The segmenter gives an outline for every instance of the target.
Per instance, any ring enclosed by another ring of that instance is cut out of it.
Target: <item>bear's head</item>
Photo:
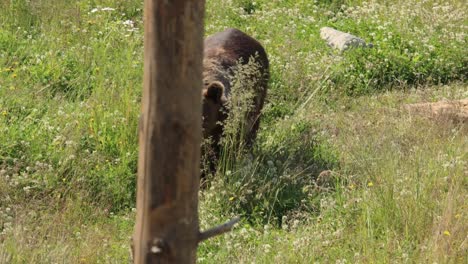
[[[203,90],[203,104],[202,102],[203,110],[203,119],[202,123],[203,127],[203,137],[207,138],[211,136],[222,136],[220,135],[215,135],[218,133],[222,133],[222,131],[217,131],[220,126],[220,122],[224,121],[226,115],[224,112],[224,107],[227,100],[224,94],[225,87],[220,81],[214,81],[209,83],[205,83]]]

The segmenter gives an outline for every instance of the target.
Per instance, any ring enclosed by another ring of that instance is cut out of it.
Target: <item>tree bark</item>
[[[144,89],[142,101],[142,112],[139,128],[139,146],[137,208],[137,220],[134,233],[133,246],[134,263],[194,263],[196,259],[196,249],[199,238],[198,207],[198,197],[200,166],[201,122],[201,106],[204,0],[145,0],[144,81]]]

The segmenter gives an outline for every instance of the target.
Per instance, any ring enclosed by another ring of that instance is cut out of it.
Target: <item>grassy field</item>
[[[206,35],[235,26],[259,39],[266,47],[271,65],[271,79],[260,132],[252,153],[232,156],[227,149],[222,166],[208,188],[200,193],[200,218],[202,229],[220,223],[236,215],[242,216],[242,222],[230,233],[201,244],[198,253],[199,263],[466,263],[468,259],[468,181],[468,127],[447,119],[431,119],[408,112],[403,106],[410,103],[468,98],[468,50],[468,4],[461,0],[390,1],[334,0],[323,1],[207,0]],[[142,1],[79,0],[75,1],[29,0],[0,1],[0,169],[0,263],[125,263],[129,258],[129,239],[134,225],[137,148],[137,122],[140,109],[143,66]],[[375,46],[371,49],[357,49],[342,53],[331,50],[319,36],[319,28],[329,26],[358,35]],[[317,180],[317,176],[324,170],[330,170],[326,177]]]

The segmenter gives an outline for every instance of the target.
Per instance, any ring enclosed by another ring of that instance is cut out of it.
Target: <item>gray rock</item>
[[[347,50],[352,47],[372,47],[372,44],[368,44],[362,39],[358,37],[351,34],[347,33],[328,27],[323,27],[320,31],[321,38],[327,41],[328,45],[341,51]]]

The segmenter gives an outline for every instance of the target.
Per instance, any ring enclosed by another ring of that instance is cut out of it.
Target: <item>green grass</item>
[[[207,2],[206,33],[210,34],[228,27],[237,27],[259,39],[267,49],[271,66],[271,80],[260,131],[252,154],[225,152],[224,164],[207,189],[200,193],[200,226],[207,228],[225,221],[236,214],[244,219],[233,232],[201,244],[198,253],[200,263],[407,263],[465,263],[467,259],[467,217],[466,212],[468,143],[467,126],[446,120],[432,120],[406,112],[403,104],[467,97],[467,4],[463,1],[343,1],[284,1],[214,0]],[[143,68],[142,1],[86,1],[0,1],[0,176],[0,263],[74,263],[127,262],[129,252],[128,246],[134,223],[137,147],[137,123],[140,107]],[[321,26],[330,26],[353,33],[374,44],[374,48],[352,50],[342,53],[331,50],[318,35]],[[317,175],[324,170],[333,170],[329,189],[315,185]]]

